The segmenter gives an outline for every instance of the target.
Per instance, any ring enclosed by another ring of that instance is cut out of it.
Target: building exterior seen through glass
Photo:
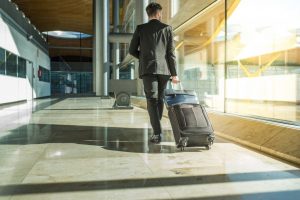
[[[284,1],[276,0],[207,0],[200,4],[198,0],[157,0],[163,7],[163,22],[172,25],[175,37],[176,52],[178,65],[178,73],[184,88],[196,90],[201,103],[212,110],[295,124],[300,124],[299,104],[300,100],[300,20],[300,2],[296,0],[288,0]]]
[[[93,76],[92,72],[78,72],[58,71],[51,71],[51,94],[54,95],[76,94],[91,94],[93,91]]]
[[[299,104],[300,100],[300,45],[299,36],[300,24],[299,20],[300,14],[300,2],[296,0],[288,0],[284,1],[274,0],[241,0],[227,20],[227,53],[226,62],[227,66],[226,93],[226,111],[232,113],[254,116],[264,117],[272,119],[284,120],[300,122]]]

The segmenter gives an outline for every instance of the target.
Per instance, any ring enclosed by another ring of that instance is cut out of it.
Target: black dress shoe
[[[150,139],[150,142],[157,144],[159,144],[161,141],[161,136],[159,135],[152,135]]]

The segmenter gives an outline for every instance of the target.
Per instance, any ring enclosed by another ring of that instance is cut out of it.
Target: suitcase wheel
[[[207,150],[210,150],[212,145],[213,145],[214,138],[210,138],[209,144],[208,144],[205,146]]]
[[[188,137],[181,137],[179,140],[178,145],[177,143],[177,148],[180,148],[182,152],[186,146],[187,148],[188,142]]]
[[[210,150],[211,149],[211,145],[210,144],[205,146],[207,150]]]
[[[210,144],[208,145],[212,145],[214,142],[215,137],[210,137],[209,140]]]

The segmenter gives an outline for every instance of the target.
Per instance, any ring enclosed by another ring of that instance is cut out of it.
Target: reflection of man
[[[172,27],[160,22],[162,14],[162,7],[157,3],[151,3],[145,8],[149,18],[149,22],[144,24],[138,25],[132,38],[129,50],[130,54],[139,59],[139,77],[143,79],[144,89],[147,100],[147,107],[151,123],[154,133],[151,137],[150,141],[154,143],[159,143],[161,139],[162,130],[160,121],[162,117],[163,109],[163,100],[164,90],[170,77],[172,78],[172,82],[175,83],[179,82],[176,71],[176,59],[174,53],[174,49]]]

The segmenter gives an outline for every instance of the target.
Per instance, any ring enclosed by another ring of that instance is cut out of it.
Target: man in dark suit
[[[179,82],[176,71],[176,58],[174,52],[174,47],[172,27],[161,22],[162,8],[158,3],[151,3],[145,8],[149,18],[149,22],[144,24],[138,25],[134,33],[130,44],[129,53],[138,59],[139,59],[139,77],[143,79],[144,89],[147,101],[147,108],[154,134],[151,136],[150,141],[154,143],[160,143],[161,139],[162,130],[160,121],[162,117],[163,109],[163,103],[164,91],[168,81],[171,77],[173,83]]]

